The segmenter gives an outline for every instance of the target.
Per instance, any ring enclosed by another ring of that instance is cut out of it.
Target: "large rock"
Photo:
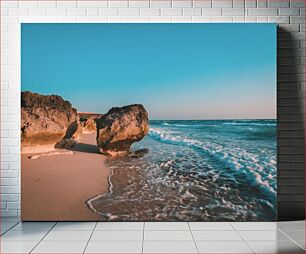
[[[42,95],[30,92],[21,92],[21,140],[22,146],[29,146],[50,144],[54,144],[63,139],[76,138],[76,134],[79,134],[77,109],[73,108],[69,101],[65,101],[62,97],[55,95]]]
[[[132,143],[139,141],[148,133],[149,128],[148,119],[148,115],[145,109],[142,105],[137,104],[133,105],[130,105],[119,108],[120,107],[115,107],[109,110],[107,114],[96,120],[97,128],[97,144],[99,149],[101,153],[111,155],[125,154],[130,152],[130,147]]]

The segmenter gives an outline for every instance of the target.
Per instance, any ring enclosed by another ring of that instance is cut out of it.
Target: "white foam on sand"
[[[55,143],[53,144],[39,145],[31,146],[33,145],[25,146],[21,145],[21,153],[24,154],[29,154],[40,153],[44,153],[48,152],[55,151],[54,145],[55,147]]]
[[[47,156],[62,155],[71,155],[75,154],[71,151],[55,151],[46,153],[38,154],[27,157],[32,160],[37,159],[43,156]]]

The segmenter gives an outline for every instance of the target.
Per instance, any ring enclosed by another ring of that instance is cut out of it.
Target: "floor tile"
[[[86,249],[85,253],[142,253],[142,242],[89,242],[89,243]]]
[[[14,222],[2,222],[1,224],[1,228],[6,227],[6,228],[11,227],[12,227],[19,224],[20,223],[16,221]]]
[[[36,246],[37,242],[36,241],[34,242],[1,242],[1,249],[0,253],[28,253]]]
[[[277,228],[278,228],[285,231],[288,230],[304,230],[305,232],[305,221],[286,221],[282,222],[277,222],[276,224]]]
[[[267,222],[233,222],[231,223],[236,230],[271,230],[275,230],[275,228],[271,223]]]
[[[244,242],[243,241],[237,242],[208,242],[204,241],[206,242],[197,242],[197,246],[199,250],[200,253],[253,253],[252,249]]]
[[[190,254],[194,253],[198,253],[197,250],[195,243],[193,241],[179,242],[175,241],[173,242],[144,242],[143,251],[143,253],[173,253],[171,254],[177,253],[175,254],[182,253],[186,253]]]
[[[301,247],[305,248],[305,231],[300,231],[294,230],[296,231],[283,231],[283,233],[290,237],[293,241],[297,242]]]
[[[75,231],[50,231],[43,240],[44,241],[62,242],[63,241],[73,242],[84,241],[88,241],[92,232],[93,231],[79,231],[73,230]]]
[[[83,253],[84,250],[86,246],[87,242],[44,242],[44,241],[39,243],[32,253]]]
[[[8,228],[1,228],[0,231],[0,235],[4,234],[7,230],[8,232]]]
[[[145,222],[145,226],[144,229],[147,230],[184,230],[190,230],[188,223],[189,222]]]
[[[197,241],[243,241],[243,240],[236,231],[192,231],[193,236],[196,242]]]
[[[51,223],[47,222],[20,222],[22,223],[18,223],[15,227],[12,228],[13,231],[48,231],[56,224],[52,222]]]
[[[193,241],[192,235],[190,231],[168,231],[164,230],[162,231],[145,231],[144,234],[144,241],[166,241],[170,242],[173,241]]]
[[[1,241],[14,242],[29,242],[40,241],[47,233],[48,232],[34,231],[12,231],[10,230],[2,236],[1,237]]]
[[[143,239],[143,231],[94,231],[90,240],[91,241],[98,241],[96,242],[103,241],[142,241]]]
[[[19,224],[19,222],[17,221],[13,222],[2,222],[0,226],[1,232],[1,234],[9,230],[15,226]]]
[[[1,217],[0,219],[0,223],[2,226],[2,223],[16,223],[20,222],[20,219],[15,217]]]
[[[126,230],[132,231],[134,230],[138,230],[142,231],[144,226],[144,222],[98,222],[97,226],[96,226],[95,230],[119,230],[117,231]]]
[[[243,238],[247,241],[277,241],[288,240],[288,237],[286,236],[281,232],[277,230],[272,230],[274,231],[239,231],[239,232]]]
[[[88,231],[93,230],[96,224],[96,222],[58,222],[54,227],[52,230],[59,231],[70,231],[75,230],[79,231],[83,230]]]
[[[290,241],[267,241],[259,242],[261,241],[254,242],[250,241],[252,242],[248,242],[253,249],[254,249],[255,253],[285,253],[287,254],[302,253],[300,254],[304,253],[304,250],[297,245]]]
[[[191,228],[191,230],[210,230],[229,231],[233,231],[235,230],[232,225],[228,222],[189,222],[189,224]]]

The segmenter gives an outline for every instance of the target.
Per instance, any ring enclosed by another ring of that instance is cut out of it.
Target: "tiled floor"
[[[1,253],[288,253],[304,253],[305,243],[305,221],[283,222],[232,222],[162,222],[104,222],[60,222],[56,223],[32,222],[22,223],[13,218],[1,218]]]

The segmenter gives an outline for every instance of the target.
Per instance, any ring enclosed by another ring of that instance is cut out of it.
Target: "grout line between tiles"
[[[44,238],[48,235],[58,222],[56,222],[49,230],[38,242],[28,253],[32,253],[34,250]]]
[[[94,232],[96,227],[97,227],[98,222],[97,221],[92,231],[88,240],[84,249],[83,253],[85,253],[87,247]]]
[[[274,229],[277,229],[277,222],[276,221],[274,222],[269,222],[270,225],[273,226]]]
[[[196,247],[197,253],[200,253],[198,248],[197,243],[194,238],[193,233],[190,226],[189,222],[187,222],[190,232],[192,236],[193,241]]]
[[[2,233],[1,234],[0,236],[4,235],[6,233],[12,229],[20,223],[20,221],[18,222],[15,224],[14,224],[8,229]]]
[[[280,229],[278,227],[277,230],[284,234],[287,238],[300,247],[304,250],[305,250],[305,247],[302,246],[291,237],[285,233],[286,232]]]
[[[144,241],[145,227],[145,222],[143,222],[143,232],[142,245],[142,249],[141,253],[143,254],[144,252]]]
[[[253,253],[257,253],[255,251],[246,239],[244,239],[244,237],[240,234],[239,230],[237,230],[233,224],[234,223],[230,223],[231,225],[234,229],[239,235],[242,239],[252,251]]]

